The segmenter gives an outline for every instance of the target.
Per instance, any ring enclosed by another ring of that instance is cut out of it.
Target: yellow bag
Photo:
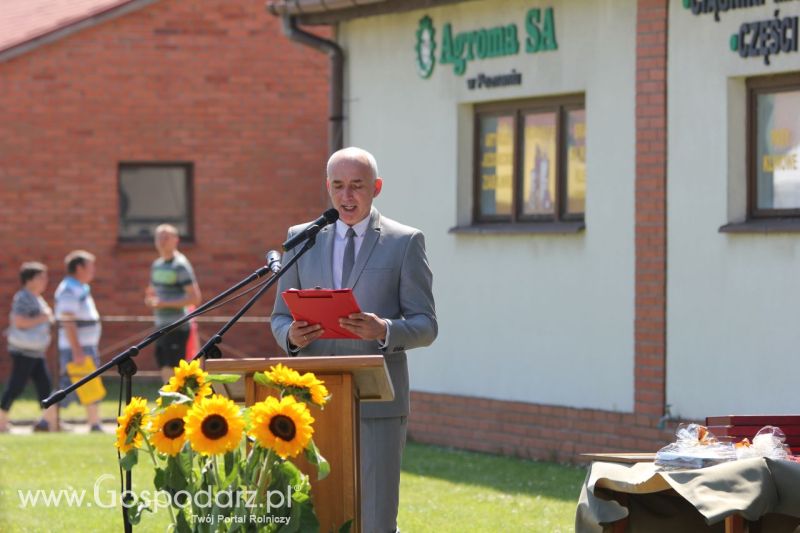
[[[104,386],[100,377],[96,377],[83,385],[75,391],[82,405],[88,405],[102,400],[107,394]],[[72,362],[68,362],[66,366],[67,373],[73,383],[77,382],[85,376],[93,372],[96,368],[92,357],[85,357],[82,366]]]

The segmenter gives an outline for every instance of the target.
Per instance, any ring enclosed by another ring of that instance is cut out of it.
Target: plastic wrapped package
[[[665,468],[700,468],[737,459],[736,451],[733,444],[729,442],[721,442],[704,426],[692,423],[679,425],[676,431],[676,441],[660,449],[656,455],[655,464]]]
[[[740,459],[754,457],[765,457],[776,460],[787,459],[790,454],[788,447],[785,443],[786,437],[783,431],[779,428],[775,426],[764,426],[754,437],[751,444],[746,438],[741,443],[737,443],[735,447],[736,458]]]

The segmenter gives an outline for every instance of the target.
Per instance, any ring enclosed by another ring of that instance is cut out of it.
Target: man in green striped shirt
[[[160,256],[151,265],[150,285],[146,289],[145,303],[153,309],[156,326],[160,328],[169,324],[182,317],[186,312],[187,306],[198,305],[201,300],[200,290],[195,277],[192,266],[186,257],[178,251],[179,235],[175,226],[163,224],[157,227],[155,233],[155,246]],[[177,366],[185,354],[186,345],[190,331],[189,322],[156,340],[155,355],[165,384],[173,374],[173,367]]]

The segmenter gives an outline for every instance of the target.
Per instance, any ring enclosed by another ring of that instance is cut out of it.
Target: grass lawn
[[[564,532],[573,530],[574,511],[581,483],[585,475],[581,468],[512,459],[410,443],[406,450],[401,485],[400,528],[406,532],[471,532],[519,531]],[[122,529],[121,510],[99,506],[109,504],[120,487],[112,434],[62,434],[0,435],[0,532],[55,531],[118,531]],[[69,489],[85,492],[83,506],[47,506],[43,504],[22,508],[18,490]],[[164,531],[169,521],[168,512],[162,510],[154,515],[146,515],[135,531]],[[134,471],[134,491],[152,490],[152,473],[144,459]],[[100,501],[94,498],[96,483]]]
[[[401,530],[409,532],[546,532],[551,533],[573,531],[576,504],[585,475],[585,469],[543,462],[528,461],[410,443],[405,451],[401,481],[401,502],[398,522]]]

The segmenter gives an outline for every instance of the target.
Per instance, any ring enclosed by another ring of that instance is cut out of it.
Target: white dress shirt
[[[350,226],[338,219],[335,224],[335,237],[333,247],[333,277],[335,289],[340,289],[345,285],[347,280],[342,280],[343,261],[345,248],[347,243],[347,239],[346,234]],[[354,240],[354,258],[357,258],[371,217],[367,216],[363,220],[352,226],[355,233]]]

